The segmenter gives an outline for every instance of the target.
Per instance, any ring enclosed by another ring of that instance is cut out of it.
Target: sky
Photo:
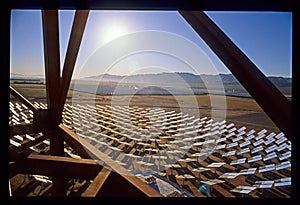
[[[166,72],[189,72],[197,74],[231,73],[177,11],[101,11],[91,10],[89,15],[72,78],[94,76],[104,73],[123,75]],[[292,14],[288,12],[205,12],[261,70],[266,76],[276,76],[291,77],[292,70]],[[44,75],[44,63],[41,10],[13,10],[11,17],[11,73],[16,73],[28,75]],[[75,11],[62,9],[59,13],[59,20],[61,71],[63,64]]]

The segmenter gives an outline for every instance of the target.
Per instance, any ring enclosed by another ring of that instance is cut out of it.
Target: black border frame
[[[300,60],[299,56],[300,50],[299,42],[300,30],[300,1],[294,0],[244,0],[240,1],[228,0],[155,0],[148,1],[144,0],[89,0],[85,1],[65,0],[56,1],[28,0],[13,0],[1,6],[0,14],[2,35],[1,50],[1,71],[0,75],[1,79],[0,83],[2,97],[0,114],[1,116],[1,127],[5,128],[1,140],[1,161],[6,167],[8,164],[7,160],[8,148],[7,144],[9,143],[7,136],[9,136],[8,126],[9,113],[8,115],[9,99],[10,57],[10,17],[12,9],[65,9],[116,10],[192,10],[215,11],[269,11],[292,12],[292,107],[292,165],[292,190],[290,199],[276,199],[228,198],[201,198],[196,200],[192,199],[169,198],[167,199],[147,199],[146,202],[154,203],[158,202],[161,203],[172,204],[176,203],[180,204],[185,203],[215,203],[219,202],[223,204],[230,203],[259,203],[266,204],[271,202],[282,203],[286,202],[290,203],[298,198],[297,187],[299,169],[297,165],[297,161],[299,154],[296,149],[299,145],[297,125],[299,127],[298,115],[300,109],[299,102],[299,97],[300,93],[296,87],[300,82]],[[2,169],[1,193],[5,196],[1,198],[8,199],[12,205],[16,202],[33,204],[38,197],[33,200],[30,197],[19,201],[20,198],[10,198],[7,187],[8,177],[8,169]],[[130,200],[126,202],[121,198],[119,199],[115,198],[108,201],[126,203],[131,202],[140,204],[144,202],[144,199]],[[90,203],[96,202],[97,203],[106,202],[101,199],[90,199]],[[76,199],[76,202],[85,202],[85,199]],[[48,202],[54,203],[52,199]]]

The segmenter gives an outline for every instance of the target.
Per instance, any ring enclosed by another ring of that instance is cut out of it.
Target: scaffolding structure
[[[77,135],[62,123],[62,115],[73,72],[89,13],[89,9],[80,9],[76,10],[61,76],[60,64],[58,10],[42,9],[42,18],[46,85],[47,109],[41,109],[28,100],[13,88],[9,87],[10,93],[31,110],[33,114],[33,122],[29,124],[13,125],[9,126],[9,136],[37,133],[44,134],[35,138],[34,143],[38,143],[44,140],[50,140],[50,155],[25,154],[17,149],[9,149],[9,170],[9,175],[20,174],[41,175],[51,177],[52,183],[51,196],[67,196],[68,184],[67,179],[77,179],[92,180],[81,196],[121,196],[144,197],[162,197],[160,193],[149,186],[135,176],[120,173],[124,168],[114,161],[103,158],[96,160],[95,157],[100,157],[93,152],[95,151],[81,142]],[[189,6],[186,10],[180,6],[179,14],[186,20],[239,81],[289,140],[293,138],[292,129],[292,104],[251,61],[225,34],[203,11],[192,11]],[[79,154],[80,158],[65,157],[65,143]],[[282,7],[278,8],[273,4],[261,9],[268,8],[282,11]],[[34,145],[33,140],[21,146],[28,148]],[[293,6],[290,2],[283,10],[292,11]],[[112,169],[110,170],[99,164],[98,160],[102,161]],[[129,8],[137,9],[139,5],[129,4]],[[215,6],[210,9],[225,8],[225,5]],[[245,4],[246,11],[252,8],[250,4]],[[295,17],[292,28],[296,28],[295,24],[299,23]],[[169,4],[169,9],[176,9],[176,5]],[[296,73],[293,68],[293,80]],[[13,195],[9,184],[9,193]],[[150,9],[157,8],[151,5]],[[293,91],[293,102],[295,93]],[[253,10],[258,10],[256,6]],[[119,9],[124,8],[120,5]],[[99,6],[103,9],[107,8]],[[300,32],[296,30],[292,32]]]

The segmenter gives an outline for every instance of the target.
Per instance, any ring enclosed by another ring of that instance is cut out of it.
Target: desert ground
[[[67,97],[67,103],[82,104],[119,105],[123,105],[145,107],[162,108],[166,110],[174,110],[177,112],[181,112],[196,116],[197,117],[205,117],[212,118],[216,120],[222,120],[224,119],[228,122],[232,122],[238,127],[246,126],[249,130],[253,129],[257,131],[264,129],[266,129],[271,132],[279,133],[280,131],[277,127],[260,107],[254,99],[250,98],[215,95],[175,95],[177,96],[169,95],[124,95],[120,96],[112,95],[97,95],[89,93],[70,90]],[[29,84],[12,84],[13,87],[31,101],[45,101],[46,92],[45,85]]]

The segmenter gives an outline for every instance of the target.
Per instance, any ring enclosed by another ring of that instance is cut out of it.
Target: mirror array
[[[265,129],[259,131],[253,130],[248,130],[245,126],[239,127],[225,121],[215,121],[206,117],[196,118],[187,114],[169,111],[159,108],[144,108],[136,106],[129,107],[124,106],[65,104],[63,115],[63,124],[75,133],[82,140],[88,143],[99,151],[118,163],[134,175],[142,179],[147,184],[157,190],[164,196],[211,197],[247,197],[266,198],[270,197],[291,198],[291,143],[283,133],[269,132]],[[30,153],[49,154],[49,140],[44,138],[42,133],[15,135],[10,137],[10,149],[22,150]],[[33,113],[23,104],[16,102],[10,102],[10,125],[27,124],[33,122]],[[31,177],[45,185],[51,184],[51,179],[45,176],[35,175]],[[75,151],[66,145],[64,150],[67,157],[80,158]],[[47,104],[39,102],[33,102],[38,109],[45,109]],[[36,140],[39,143],[31,143]]]

